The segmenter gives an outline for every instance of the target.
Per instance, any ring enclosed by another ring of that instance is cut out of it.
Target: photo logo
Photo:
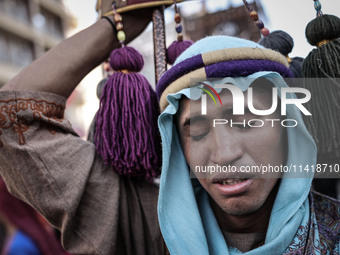
[[[208,90],[204,88],[205,87],[209,88],[217,97],[219,101],[221,106],[223,105],[220,97],[216,90],[211,86],[205,83],[201,82],[197,83],[205,86],[202,88],[198,87],[197,88],[202,90],[208,94],[212,99],[213,100],[215,105],[217,106],[217,103],[212,93],[208,91]],[[205,112],[206,110],[206,95],[203,94],[205,97],[204,103],[203,101],[201,102],[205,104]]]
[[[244,93],[241,89],[234,85],[230,84],[219,84],[214,87],[220,89],[227,89],[231,92],[233,99],[233,115],[244,115],[244,110],[245,100],[247,100],[247,103],[249,111],[255,115],[262,116],[270,115],[276,111],[278,104],[278,88],[274,87],[272,89],[272,106],[268,109],[264,110],[260,110],[255,108],[253,102],[253,88],[249,86],[248,91],[247,99],[245,97]],[[281,107],[281,115],[286,115],[286,111],[287,105],[295,105],[304,115],[308,116],[313,115],[302,105],[307,102],[311,99],[311,95],[310,91],[304,88],[292,87],[285,87],[280,89]],[[206,116],[207,112],[207,97],[204,93],[201,98],[201,114]],[[205,83],[200,83],[211,90],[218,98],[222,107],[222,102],[220,97],[215,89],[211,86]],[[213,95],[207,89],[203,88],[199,88],[208,94],[213,100],[216,106],[217,105],[216,101]],[[305,94],[305,97],[296,98],[287,96],[290,94],[294,94],[295,93]]]

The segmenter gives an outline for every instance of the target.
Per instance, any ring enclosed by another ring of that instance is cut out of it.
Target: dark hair
[[[107,77],[105,78],[104,78],[98,83],[96,93],[98,99],[100,99],[102,95],[104,86],[106,83],[108,79]]]
[[[267,48],[277,51],[288,58],[288,54],[291,53],[292,50],[294,46],[294,42],[292,37],[287,33],[281,30],[277,30],[272,32],[267,36],[263,37],[257,42],[261,45]],[[294,76],[294,77],[298,78],[301,77],[301,70],[302,66],[303,58],[299,57],[294,57],[296,58],[289,59],[289,69],[293,72]]]
[[[340,121],[339,115],[340,109],[340,83],[333,78],[340,78],[340,39],[336,39],[340,37],[340,19],[333,15],[324,15],[316,18],[309,23],[306,28],[306,36],[309,43],[318,47],[312,50],[303,62],[302,71],[304,77],[313,78],[331,78],[323,83],[315,79],[310,79],[302,84],[312,93],[312,100],[307,104],[313,116],[305,119],[306,125],[317,143],[319,153],[326,154],[332,153],[334,157],[340,157],[340,137],[339,133]]]
[[[302,67],[304,59],[305,58],[299,57],[295,57],[290,59],[292,60],[289,64],[289,69],[292,71],[295,78],[301,78],[302,76]]]
[[[340,20],[337,16],[331,15],[325,15],[327,14],[320,16],[309,22],[307,26],[305,31],[306,37],[309,43],[314,46],[317,46],[319,42],[323,41],[324,40],[331,40],[338,39],[340,36]]]
[[[261,38],[258,43],[263,46],[270,49],[280,52],[282,55],[287,56],[292,50],[294,46],[294,42],[292,37],[287,33],[281,30],[277,30],[272,32],[267,36]]]

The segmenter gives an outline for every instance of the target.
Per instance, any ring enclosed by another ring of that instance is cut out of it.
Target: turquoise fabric
[[[196,179],[190,179],[189,170],[181,148],[179,137],[172,120],[177,111],[180,97],[187,97],[196,101],[201,95],[190,95],[191,89],[185,89],[177,93],[168,95],[169,104],[159,118],[158,123],[162,139],[163,157],[163,162],[158,205],[159,222],[163,237],[171,255],[181,254],[213,254],[234,254],[238,252],[234,249],[228,248],[211,208],[207,194]],[[283,178],[273,207],[264,245],[247,253],[256,255],[271,254],[283,254],[294,237],[299,226],[307,224],[309,217],[309,205],[308,196],[313,175],[310,171],[302,178]],[[290,105],[287,109],[287,118],[292,118],[298,121],[298,127],[287,129],[288,147],[287,165],[293,164],[300,165],[311,165],[316,163],[316,147],[304,124],[298,109]],[[245,78],[225,78],[214,82],[218,84],[231,82],[245,91],[254,79],[263,78],[271,80],[279,90],[287,85],[280,75],[276,73],[263,71],[253,74]],[[223,37],[224,42],[220,41],[222,37],[214,38],[208,38],[200,45],[203,49],[196,49],[191,52],[184,52],[177,62],[181,61],[197,53],[201,53],[207,47],[211,50],[215,50],[215,46],[222,47],[228,37]],[[242,40],[244,44],[249,43],[252,48],[254,43]],[[212,45],[208,44],[213,41]]]

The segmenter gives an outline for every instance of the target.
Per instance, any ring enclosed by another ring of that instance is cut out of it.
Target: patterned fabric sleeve
[[[66,99],[57,95],[41,92],[28,92],[2,91],[0,97],[0,173],[3,177],[10,192],[31,205],[36,209],[53,225],[62,231],[63,246],[72,254],[113,254],[117,237],[120,187],[120,178],[107,166],[103,164],[96,154],[94,145],[79,138],[73,130],[70,123],[63,116]]]

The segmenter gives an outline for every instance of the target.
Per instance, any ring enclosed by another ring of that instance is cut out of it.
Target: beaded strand
[[[113,20],[114,18],[115,25],[117,32],[117,37],[122,47],[124,47],[124,43],[126,38],[125,32],[123,30],[124,27],[122,21],[122,16],[118,13],[117,12],[115,6],[115,2],[112,6],[113,11],[114,15]]]
[[[260,30],[262,35],[264,36],[268,36],[270,32],[268,29],[264,27],[264,23],[258,18],[258,13],[250,6],[246,0],[243,0],[243,2],[249,13],[249,15],[250,17]]]
[[[174,2],[175,13],[174,20],[176,24],[175,29],[177,33],[177,40],[179,41],[183,41],[183,36],[182,31],[183,29],[181,23],[181,15],[179,13],[176,0]]]
[[[321,10],[322,6],[319,0],[313,0],[314,2],[314,9],[315,9],[317,13],[316,14],[317,17],[319,17],[323,15],[323,12]]]

